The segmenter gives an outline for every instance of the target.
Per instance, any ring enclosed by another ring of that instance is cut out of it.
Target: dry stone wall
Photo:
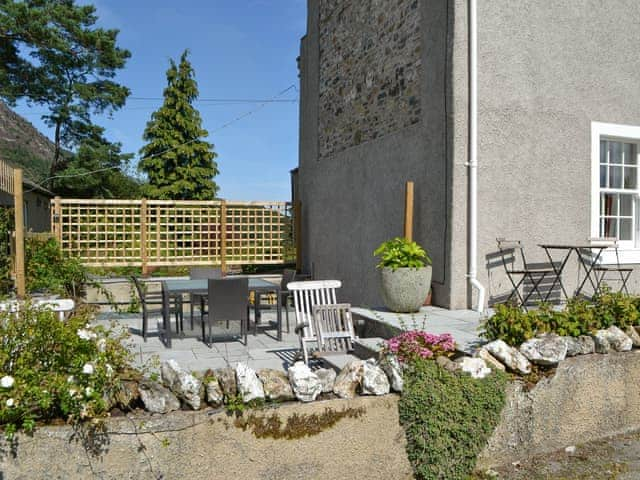
[[[320,47],[319,118],[319,154],[321,158],[335,154],[347,148],[366,142],[407,127],[420,121],[421,108],[420,91],[421,48],[420,33],[420,11],[417,0],[320,0],[320,16],[319,43]]]

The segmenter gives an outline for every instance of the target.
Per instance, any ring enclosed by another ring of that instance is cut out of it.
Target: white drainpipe
[[[475,311],[482,312],[484,307],[485,287],[477,280],[477,171],[478,167],[477,152],[477,7],[476,0],[469,0],[469,118],[469,160],[467,164],[469,179],[469,232],[468,255],[468,270],[467,277],[471,287],[477,289],[478,295]]]

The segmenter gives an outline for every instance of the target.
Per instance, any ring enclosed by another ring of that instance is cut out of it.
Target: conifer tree
[[[166,75],[168,84],[164,91],[164,101],[162,106],[152,114],[142,137],[147,142],[140,151],[142,157],[137,167],[148,176],[149,183],[145,193],[149,198],[162,199],[181,199],[210,200],[215,198],[218,188],[213,179],[219,172],[215,159],[218,155],[213,151],[214,145],[203,140],[208,136],[208,132],[202,128],[200,115],[192,103],[199,95],[193,67],[188,60],[188,49],[181,56],[178,66],[172,59]]]
[[[17,99],[24,98],[28,103],[45,106],[49,111],[42,117],[47,124],[55,130],[55,151],[51,166],[52,175],[64,167],[63,148],[77,148],[85,139],[85,132],[92,130],[95,126],[91,118],[93,114],[109,113],[122,107],[130,93],[128,88],[114,81],[117,71],[124,67],[130,52],[117,46],[118,30],[95,27],[98,20],[95,7],[91,5],[77,5],[74,0],[0,0],[0,97],[12,105]]]

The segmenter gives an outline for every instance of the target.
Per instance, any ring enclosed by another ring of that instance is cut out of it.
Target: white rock
[[[631,338],[632,342],[634,348],[639,348],[640,346],[640,335],[636,329],[636,328],[632,326],[628,326],[625,330],[625,334],[630,338]]]
[[[320,380],[322,387],[322,393],[328,393],[333,391],[334,384],[337,376],[335,370],[331,369],[324,368],[320,368],[314,372]]]
[[[403,384],[402,367],[396,356],[392,354],[385,354],[381,359],[379,365],[385,372],[390,382],[391,389],[397,392],[403,392]]]
[[[278,401],[286,401],[295,399],[295,397],[287,375],[280,370],[268,369],[260,369],[255,372],[262,383],[265,395],[269,400]]]
[[[291,386],[297,399],[303,402],[310,402],[315,400],[318,395],[322,392],[322,384],[320,378],[303,362],[299,361],[288,369],[288,375]]]
[[[474,357],[480,358],[484,360],[486,364],[495,368],[502,371],[506,370],[505,366],[492,355],[484,348],[480,348],[474,353]]]
[[[158,413],[163,414],[180,408],[180,402],[172,392],[167,388],[155,382],[142,382],[139,387],[140,397],[146,410],[152,413]]]
[[[523,343],[520,347],[520,352],[529,360],[535,364],[549,366],[554,366],[566,358],[567,352],[567,343],[563,338],[555,334],[547,334],[529,340]]]
[[[477,379],[481,379],[491,374],[492,370],[488,367],[485,361],[481,358],[474,358],[465,356],[455,362],[459,363],[461,371],[470,374],[472,378]]]
[[[223,404],[224,400],[224,394],[222,389],[217,379],[211,379],[206,384],[206,399],[207,403],[214,407],[219,407]]]
[[[591,354],[595,352],[595,344],[594,339],[590,336],[586,335],[582,335],[577,337],[572,337],[568,336],[562,337],[567,345],[567,357],[571,357],[579,355]]]
[[[384,395],[390,392],[390,384],[386,374],[382,368],[377,365],[375,359],[366,360],[363,365],[361,389],[361,393],[364,395]]]
[[[260,399],[264,399],[265,397],[264,389],[262,383],[257,376],[254,370],[244,363],[240,362],[236,366],[237,389],[243,400],[243,402],[247,403],[253,400]]]
[[[177,397],[181,399],[190,407],[195,410],[199,409],[201,405],[201,398],[200,393],[202,385],[201,381],[190,373],[180,367],[176,360],[171,359],[161,364],[161,375],[163,382]]]
[[[605,330],[597,330],[593,336],[595,344],[595,349],[596,353],[608,353],[613,350],[619,352],[628,351],[632,349],[633,345],[633,341],[621,330],[617,326],[612,326]]]
[[[504,364],[510,370],[523,374],[529,374],[531,371],[531,365],[528,359],[516,349],[510,346],[501,340],[496,340],[485,345],[486,350]]]
[[[565,452],[569,454],[574,454],[576,451],[576,447],[572,445],[573,446],[568,446],[565,448]]]
[[[364,365],[365,361],[359,360],[353,360],[346,365],[337,376],[334,386],[334,393],[341,398],[355,398],[358,387],[362,384]]]

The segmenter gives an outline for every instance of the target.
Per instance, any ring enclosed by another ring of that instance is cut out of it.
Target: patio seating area
[[[618,248],[618,241],[614,238],[603,237],[599,238],[591,238],[586,242],[575,244],[544,243],[537,246],[545,252],[548,263],[532,263],[527,260],[521,240],[507,240],[503,238],[497,238],[498,254],[510,283],[512,287],[511,292],[506,298],[505,303],[513,303],[526,309],[532,306],[537,306],[540,302],[563,303],[574,297],[592,298],[608,289],[629,294],[627,284],[632,273],[632,269],[621,264]],[[578,280],[574,290],[568,289],[563,274],[568,262],[573,256],[578,266]],[[605,251],[609,255],[605,262]]]
[[[227,331],[225,324],[214,327],[214,341],[209,348],[201,339],[200,325],[197,321],[191,331],[189,322],[185,322],[185,334],[172,337],[172,348],[167,348],[158,334],[162,323],[162,315],[158,313],[150,317],[147,341],[143,340],[140,328],[142,320],[141,314],[103,312],[96,317],[96,323],[106,325],[114,322],[127,329],[131,334],[128,346],[134,355],[135,365],[141,367],[146,364],[153,371],[157,371],[160,362],[173,358],[186,369],[193,371],[233,367],[239,362],[245,362],[253,369],[269,368],[285,371],[300,357],[300,341],[297,333],[283,329],[282,341],[278,341],[276,331],[276,310],[263,310],[256,334],[249,333],[246,346],[239,340],[239,326],[232,326]],[[377,349],[381,337],[387,338],[403,328],[412,328],[412,321],[421,322],[425,319],[425,331],[436,334],[447,332],[452,333],[460,351],[470,352],[482,342],[477,331],[481,314],[468,310],[448,310],[431,306],[422,308],[420,313],[399,315],[382,309],[352,308],[354,325],[359,337],[359,344],[372,350]],[[321,362],[312,360],[310,364],[312,368],[320,366]],[[251,310],[250,322],[255,319]]]
[[[153,365],[153,359],[157,358],[160,362],[170,359],[178,361],[181,366],[190,371],[202,371],[233,366],[238,362],[244,362],[254,369],[263,368],[271,368],[284,371],[293,363],[299,350],[298,336],[292,331],[288,334],[284,329],[282,341],[278,341],[275,333],[276,311],[263,311],[261,321],[256,335],[249,333],[246,346],[238,338],[239,327],[232,325],[227,332],[225,326],[214,327],[213,335],[215,340],[210,347],[201,341],[200,324],[196,322],[192,331],[186,321],[184,335],[175,335],[172,339],[172,348],[167,348],[158,335],[158,328],[163,321],[160,313],[150,316],[149,329],[146,343],[142,338],[140,327],[142,321],[141,314],[117,313],[105,312],[97,316],[96,323],[106,325],[113,321],[131,332],[129,347],[134,355],[135,365],[140,367],[146,364],[156,371],[160,364]],[[253,312],[251,312],[251,321],[253,321]],[[269,330],[265,329],[268,324]]]

